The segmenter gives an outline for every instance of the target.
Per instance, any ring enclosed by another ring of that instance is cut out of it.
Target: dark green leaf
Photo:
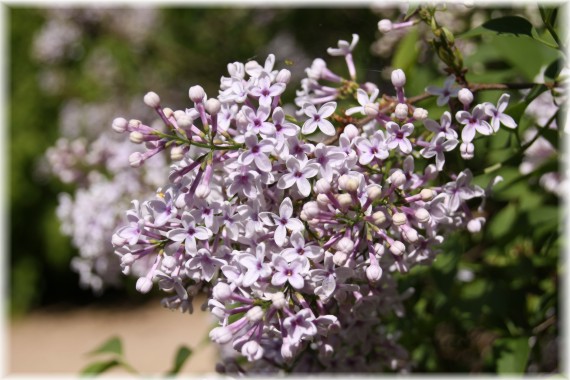
[[[548,9],[540,5],[538,5],[541,16],[542,19],[545,25],[555,26],[556,20],[558,13],[558,8],[548,8]]]
[[[555,79],[557,78],[564,65],[564,62],[562,58],[559,58],[551,63],[547,68],[544,73],[546,77],[550,78]]]
[[[517,210],[515,204],[509,204],[504,208],[497,213],[491,220],[489,224],[489,231],[490,235],[494,238],[498,238],[503,236],[510,231],[511,231],[512,227],[516,225]]]
[[[105,361],[95,362],[89,365],[81,371],[81,376],[91,376],[100,374],[105,372],[112,368],[120,365],[119,361],[115,359]]]
[[[179,373],[182,367],[188,358],[190,358],[191,354],[192,354],[192,350],[185,346],[181,346],[178,350],[175,359],[174,365],[172,369],[168,372],[168,375],[171,376]]]
[[[497,368],[498,374],[507,374],[524,373],[530,350],[528,342],[528,338],[525,337],[521,338],[507,338],[495,340],[494,348],[498,351]]]
[[[458,36],[456,38],[470,38],[484,34],[493,33],[504,34],[525,35],[532,37],[533,26],[527,19],[517,16],[507,16],[489,20],[480,26]]]
[[[108,340],[99,347],[93,351],[89,353],[91,355],[105,353],[109,353],[116,354],[120,356],[122,355],[122,344],[120,338],[116,337],[112,337],[112,338]]]

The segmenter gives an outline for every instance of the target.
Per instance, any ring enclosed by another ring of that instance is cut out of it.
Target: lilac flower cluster
[[[154,109],[166,128],[154,128],[136,119],[115,118],[112,127],[118,133],[128,133],[132,142],[144,145],[145,151],[130,154],[129,163],[137,168],[159,153],[167,150],[174,162],[170,167],[169,180],[151,200],[135,201],[127,213],[128,223],[116,231],[112,239],[124,273],[137,276],[136,290],[147,293],[155,286],[169,294],[162,300],[165,307],[191,312],[193,298],[200,290],[209,292],[208,307],[220,324],[209,333],[213,342],[231,346],[250,362],[248,367],[229,357],[218,368],[224,372],[263,371],[404,371],[408,369],[407,352],[397,344],[397,335],[386,332],[381,321],[391,313],[404,316],[402,301],[414,291],[398,292],[395,274],[408,272],[415,265],[433,262],[448,232],[465,228],[477,233],[486,219],[471,207],[473,198],[483,201],[490,192],[472,183],[473,176],[469,168],[457,173],[444,172],[446,156],[458,149],[465,160],[473,157],[473,140],[476,134],[487,135],[495,133],[501,124],[511,128],[517,126],[504,112],[509,96],[503,95],[496,106],[488,103],[471,106],[473,95],[467,89],[437,92],[448,102],[450,96],[458,96],[464,108],[453,116],[446,110],[438,122],[428,118],[428,112],[411,104],[405,94],[406,77],[402,70],[395,70],[391,77],[395,95],[380,94],[377,85],[358,82],[352,53],[359,39],[354,34],[351,42],[341,41],[327,53],[344,58],[347,65],[348,79],[328,69],[325,61],[317,58],[307,70],[295,100],[298,118],[286,112],[281,99],[290,81],[290,71],[274,69],[275,57],[271,54],[263,64],[253,61],[228,64],[229,77],[222,77],[218,97],[208,97],[201,86],[190,87],[189,94],[193,107],[177,111],[162,106],[158,94],[151,92],[144,97],[145,104]]]

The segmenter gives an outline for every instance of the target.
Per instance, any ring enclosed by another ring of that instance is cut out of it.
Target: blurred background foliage
[[[406,9],[340,8],[269,9],[227,8],[64,8],[9,7],[9,164],[10,258],[9,305],[12,316],[19,316],[37,308],[56,305],[75,306],[146,298],[135,294],[133,285],[107,289],[100,297],[78,286],[78,275],[70,269],[70,260],[77,253],[69,238],[62,235],[55,211],[58,193],[75,191],[72,183],[64,184],[47,174],[45,153],[65,130],[76,126],[83,133],[94,135],[108,128],[115,116],[144,118],[143,94],[151,90],[160,94],[163,103],[176,110],[188,105],[187,88],[200,83],[211,96],[216,94],[221,75],[227,75],[227,63],[254,59],[263,64],[268,53],[276,53],[276,68],[287,68],[293,72],[292,82],[298,81],[315,57],[327,58],[326,49],[356,33],[361,37],[354,56],[360,77],[377,84],[382,93],[392,91],[388,76],[394,66],[405,70],[407,77],[406,92],[409,96],[421,94],[428,84],[440,85],[444,82],[443,65],[427,44],[432,31],[421,26],[399,33],[381,35],[376,26],[381,18],[401,18]],[[416,290],[407,302],[407,317],[390,321],[390,326],[403,332],[400,342],[410,351],[417,372],[550,372],[558,369],[560,212],[558,196],[544,189],[539,179],[547,172],[559,173],[557,153],[523,176],[518,168],[524,158],[519,148],[525,132],[536,125],[536,119],[523,112],[533,96],[546,89],[536,88],[531,92],[511,91],[510,113],[520,122],[516,131],[501,129],[496,138],[476,141],[476,158],[469,163],[478,184],[484,187],[495,174],[503,177],[484,210],[489,222],[481,233],[450,238],[434,265],[415,269],[400,280],[402,290],[412,287]],[[469,83],[541,82],[540,73],[551,64],[548,81],[554,80],[560,71],[554,63],[561,53],[531,36],[489,33],[460,36],[490,18],[517,15],[527,18],[544,39],[548,34],[537,5],[530,4],[524,8],[478,9],[459,6],[438,13],[438,21],[456,34],[456,45],[462,50]],[[500,93],[494,90],[477,93],[476,102],[497,102]],[[432,98],[419,103],[437,121],[441,114]],[[342,72],[344,61],[326,59],[332,69]],[[120,113],[134,102],[137,114]],[[448,163],[463,165],[463,160],[448,157]],[[548,135],[558,148],[558,133]],[[287,98],[292,100],[294,89],[291,85]],[[110,108],[88,108],[109,104]]]

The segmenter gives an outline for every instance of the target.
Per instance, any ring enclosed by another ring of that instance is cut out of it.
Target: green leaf
[[[407,21],[410,17],[414,15],[418,9],[420,5],[420,3],[410,3],[409,6],[408,10],[404,18],[404,21]]]
[[[504,208],[497,213],[491,220],[489,226],[489,231],[490,235],[494,238],[499,238],[503,236],[509,232],[514,225],[516,225],[515,220],[517,216],[517,210],[515,204],[509,204]]]
[[[120,338],[116,337],[112,337],[95,350],[90,352],[89,354],[92,355],[106,353],[110,353],[115,354],[120,356],[123,354],[122,349],[122,344]]]
[[[460,35],[456,38],[470,38],[481,35],[490,33],[505,34],[512,34],[516,36],[525,35],[532,37],[533,26],[527,19],[517,16],[505,16],[487,21],[480,26],[475,28]]]
[[[89,365],[81,371],[81,376],[91,376],[100,374],[105,372],[112,368],[120,365],[121,363],[116,359],[114,359],[105,361],[95,362]]]
[[[173,368],[169,371],[167,375],[170,376],[174,375],[179,373],[182,367],[188,358],[190,358],[191,354],[192,354],[192,350],[185,346],[181,346],[178,350],[176,355],[174,364]]]
[[[526,365],[530,351],[530,348],[528,342],[528,338],[524,337],[520,338],[506,338],[495,340],[494,349],[498,352],[497,369],[498,374],[506,374],[525,373]]]
[[[554,79],[556,79],[560,73],[564,65],[564,61],[562,58],[558,58],[550,64],[547,68],[544,73],[545,76]]]
[[[401,41],[398,46],[391,64],[394,69],[401,69],[408,75],[410,70],[412,66],[416,64],[419,52],[416,46],[418,39],[418,33],[417,29],[414,29],[406,35]]]

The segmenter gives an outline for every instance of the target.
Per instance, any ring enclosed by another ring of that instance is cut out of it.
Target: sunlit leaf
[[[120,338],[116,337],[112,337],[104,343],[99,347],[89,353],[91,355],[105,353],[110,353],[120,355],[118,356],[122,355],[122,344]]]
[[[190,358],[192,354],[192,350],[189,348],[185,346],[181,346],[177,351],[173,367],[168,373],[169,376],[171,376],[179,373],[185,362]]]

